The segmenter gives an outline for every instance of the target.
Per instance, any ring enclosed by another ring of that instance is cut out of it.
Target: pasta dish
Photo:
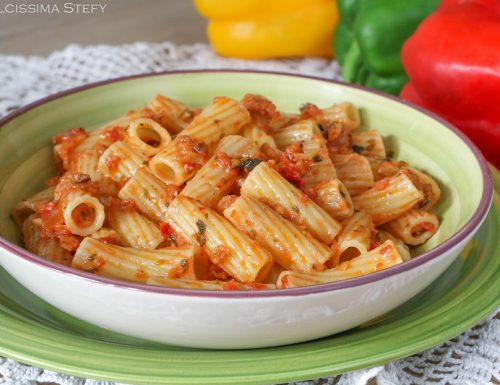
[[[12,217],[19,226],[26,249],[48,260],[98,275],[146,284],[212,290],[246,290],[290,288],[332,282],[367,274],[399,264],[411,259],[410,248],[426,242],[438,229],[439,219],[431,210],[440,197],[440,190],[434,178],[401,161],[392,158],[378,130],[363,127],[358,109],[350,103],[340,103],[322,108],[307,102],[295,113],[280,112],[268,98],[247,93],[240,101],[217,96],[202,110],[159,94],[144,107],[134,110],[94,131],[74,127],[53,137],[53,152],[58,175],[47,180],[45,189],[17,204]]]

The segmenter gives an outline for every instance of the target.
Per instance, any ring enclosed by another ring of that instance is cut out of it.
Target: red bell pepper
[[[410,38],[406,41],[402,49],[402,62],[410,80],[400,92],[401,97],[435,112],[462,130],[481,150],[487,159],[500,168],[500,0],[444,0],[435,12],[425,19]]]

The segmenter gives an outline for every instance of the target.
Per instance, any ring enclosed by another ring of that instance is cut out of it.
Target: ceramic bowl
[[[485,218],[492,198],[492,183],[486,163],[476,148],[454,128],[430,113],[403,102],[396,98],[355,86],[315,78],[274,73],[226,71],[188,71],[136,76],[93,84],[58,94],[35,103],[12,114],[0,122],[0,265],[30,291],[65,312],[101,327],[129,335],[159,342],[192,347],[231,349],[276,346],[319,338],[354,327],[383,314],[408,300],[434,281],[456,258]],[[21,248],[18,230],[10,218],[11,210],[18,201],[41,189],[44,180],[55,173],[51,160],[50,138],[56,133],[72,127],[93,128],[122,114],[130,109],[144,104],[158,92],[197,106],[207,105],[214,96],[221,95],[240,98],[246,93],[260,93],[273,100],[281,111],[295,111],[304,101],[326,106],[335,102],[350,101],[360,108],[365,126],[379,129],[385,136],[396,157],[429,173],[439,181],[443,195],[436,210],[442,221],[438,233],[423,246],[415,250],[417,256],[410,261],[369,275],[333,283],[300,288],[265,291],[239,292],[220,292],[180,289],[141,285],[100,277],[49,262]]]

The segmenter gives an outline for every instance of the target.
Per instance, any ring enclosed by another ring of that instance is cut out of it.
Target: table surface
[[[152,42],[169,41],[178,44],[189,44],[197,42],[206,42],[205,29],[206,22],[196,11],[191,0],[111,0],[81,1],[81,3],[91,3],[105,5],[104,12],[98,11],[92,14],[77,13],[74,7],[71,13],[64,13],[65,0],[43,0],[27,2],[7,0],[0,0],[0,54],[47,55],[72,43],[85,45],[100,44],[121,44],[142,41]],[[60,12],[45,13],[39,8],[39,13],[5,13],[15,9],[9,4],[22,3],[56,4]]]

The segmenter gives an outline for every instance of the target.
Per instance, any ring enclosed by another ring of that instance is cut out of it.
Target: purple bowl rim
[[[5,124],[35,108],[60,98],[83,91],[102,86],[136,79],[174,75],[192,74],[235,73],[279,76],[301,78],[334,84],[370,93],[414,109],[427,116],[439,122],[460,138],[472,152],[481,170],[483,182],[483,192],[478,205],[470,219],[453,235],[441,244],[411,260],[395,266],[373,273],[358,277],[335,282],[295,288],[246,291],[218,291],[194,289],[173,288],[134,283],[99,276],[48,261],[32,253],[9,241],[0,235],[0,247],[28,261],[49,269],[68,275],[97,283],[115,287],[152,293],[194,297],[227,298],[262,298],[287,296],[291,297],[322,293],[350,288],[368,284],[411,270],[429,261],[437,258],[446,251],[454,247],[473,232],[482,222],[486,216],[492,201],[493,193],[493,184],[488,165],[481,152],[469,138],[453,125],[435,114],[419,106],[395,96],[359,85],[315,76],[273,71],[226,69],[197,69],[193,70],[179,70],[137,74],[95,82],[76,87],[53,94],[33,102],[12,112],[0,120],[0,131]]]

